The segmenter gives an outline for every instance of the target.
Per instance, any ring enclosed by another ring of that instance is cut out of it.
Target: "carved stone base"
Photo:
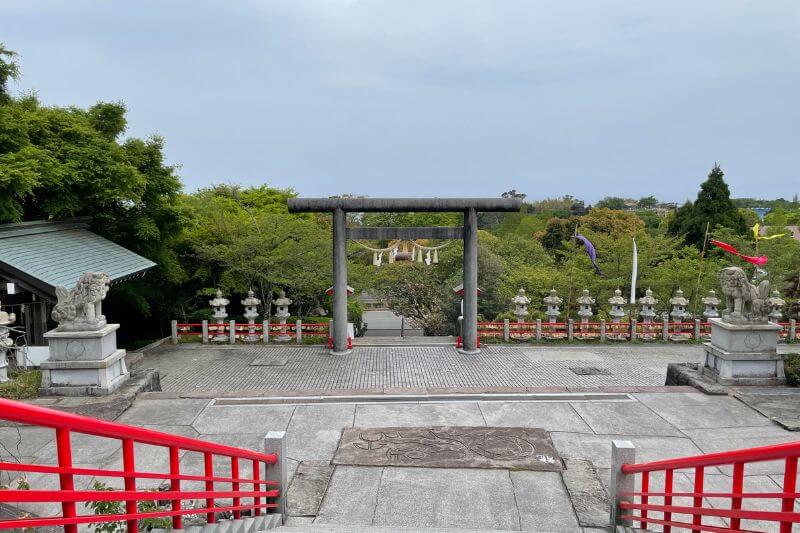
[[[785,383],[784,364],[785,356],[777,352],[777,341],[781,327],[775,324],[731,324],[713,317],[710,321],[712,325],[711,342],[704,343],[705,355],[703,374],[723,385],[780,385]]]
[[[39,391],[41,395],[48,396],[58,395],[75,396],[97,396],[110,394],[122,385],[130,376],[125,363],[125,350],[119,349],[105,359],[92,361],[45,361],[41,366],[42,374],[42,386]]]
[[[116,349],[116,330],[120,328],[120,324],[108,324],[102,328],[94,331],[71,331],[51,330],[44,335],[48,342],[50,355],[49,360],[58,361],[99,360],[113,353]]]
[[[41,364],[42,376],[42,385],[39,392],[43,395],[92,396],[109,394],[118,388],[130,377],[125,361],[125,350],[116,348],[116,334],[119,324],[109,324],[100,330],[95,331],[69,332],[53,330],[44,334],[49,344],[50,358]]]

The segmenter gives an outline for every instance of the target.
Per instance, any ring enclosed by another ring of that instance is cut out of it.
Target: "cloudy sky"
[[[292,187],[306,197],[350,193],[374,196],[494,196],[513,187],[536,199],[571,194],[591,202],[606,195],[638,197],[649,194],[677,202],[692,196],[716,160],[722,165],[735,196],[790,197],[800,190],[800,6],[797,0],[544,1],[482,0],[301,0],[177,1],[1,0],[0,41],[19,53],[23,76],[14,90],[37,92],[46,104],[88,106],[99,100],[124,101],[129,109],[129,135],[164,135],[169,161],[179,164],[187,190],[221,182]]]

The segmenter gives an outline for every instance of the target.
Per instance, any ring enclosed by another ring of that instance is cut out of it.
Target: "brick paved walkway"
[[[673,362],[700,362],[703,350],[699,345],[511,346],[488,346],[477,356],[466,356],[449,347],[359,347],[347,356],[332,356],[320,347],[256,346],[229,347],[185,345],[165,346],[144,358],[143,366],[160,369],[162,390],[183,393],[212,391],[385,389],[432,388],[452,388],[651,386],[664,385],[667,364]],[[264,356],[287,361],[281,366],[252,366],[253,359]],[[579,375],[572,368],[590,372],[597,368],[602,374]]]

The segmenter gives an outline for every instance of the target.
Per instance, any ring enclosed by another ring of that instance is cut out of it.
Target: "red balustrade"
[[[177,323],[177,330],[178,336],[202,336],[202,323]]]
[[[629,340],[631,333],[631,324],[627,322],[618,322],[620,323],[606,322],[606,335],[608,339],[615,340]]]
[[[0,398],[0,420],[54,429],[58,464],[36,464],[0,461],[0,471],[45,474],[58,477],[59,490],[44,490],[35,488],[0,490],[0,503],[56,502],[62,506],[59,516],[0,519],[0,529],[27,528],[63,526],[66,533],[77,533],[79,524],[92,523],[125,522],[129,533],[138,531],[138,519],[172,517],[172,528],[181,528],[183,515],[206,514],[208,522],[215,522],[217,513],[231,512],[236,519],[246,512],[258,515],[278,506],[273,500],[279,497],[278,483],[261,475],[263,469],[278,462],[278,456],[92,418]],[[122,470],[74,467],[71,438],[76,433],[120,441],[122,449]],[[162,447],[168,452],[169,468],[161,472],[137,471],[136,443]],[[124,479],[124,490],[75,490],[75,479],[79,476]],[[110,515],[79,514],[77,503],[111,501],[124,502],[125,513]],[[179,458],[182,451],[203,453],[205,467],[203,473],[182,472]],[[136,486],[137,479],[153,479],[170,480],[168,491],[139,490]],[[137,503],[143,501],[170,501],[169,509],[139,513]],[[219,461],[224,461],[231,466],[230,476],[215,476],[213,466]],[[182,509],[182,500],[205,499],[205,508]],[[204,490],[184,490],[181,484],[187,481],[204,482]],[[252,477],[242,476],[240,468],[243,462],[247,464]],[[215,500],[232,499],[232,505],[215,505]]]
[[[509,322],[509,330],[510,338],[517,338],[528,339],[536,336],[536,323],[526,322],[518,323],[520,322]]]
[[[797,467],[800,454],[800,442],[789,443],[636,464],[622,464],[620,468],[622,474],[636,476],[640,490],[618,492],[618,523],[630,521],[638,523],[643,530],[652,525],[662,526],[664,532],[669,533],[675,528],[694,531],[729,532],[749,531],[742,522],[746,520],[751,520],[774,523],[781,533],[791,533],[794,524],[800,523],[800,513],[795,512],[796,499],[800,497],[797,485]],[[781,487],[780,491],[768,492],[745,492],[744,481],[748,466],[767,461],[782,461],[784,471],[779,483]],[[732,467],[729,492],[715,492],[704,488],[705,474],[710,467],[726,467]],[[688,491],[675,491],[675,473],[681,469],[691,469],[692,490]],[[780,511],[753,510],[747,504],[752,500],[773,500]],[[730,501],[724,506],[710,506],[705,498],[716,498]],[[706,517],[728,520],[729,526],[711,525]],[[654,473],[663,473],[663,481],[655,488]],[[675,499],[689,500],[685,504],[675,505]],[[680,519],[674,515],[689,515],[689,519]]]
[[[479,336],[490,337],[503,337],[504,333],[504,322],[478,322],[477,324],[478,328],[477,332]]]
[[[263,339],[264,330],[263,323],[256,323],[252,324],[240,322],[234,322],[234,337],[240,341],[250,341],[255,337]],[[276,323],[270,323],[267,327],[267,334],[271,337],[283,336],[297,339],[298,330],[296,322],[283,325]],[[326,338],[329,333],[329,323],[309,323],[301,322],[300,330],[301,336],[319,337]],[[178,323],[174,326],[178,337],[203,337],[203,323]],[[208,323],[208,338],[222,338],[225,342],[229,342],[230,336],[230,322],[218,323]]]
[[[784,342],[789,340],[791,323],[789,322],[779,322],[778,325],[782,328],[779,333],[779,340]]]

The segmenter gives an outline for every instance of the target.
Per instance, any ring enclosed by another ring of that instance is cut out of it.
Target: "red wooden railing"
[[[236,340],[245,340],[249,337],[256,336],[263,340],[263,323],[248,324],[237,321],[234,325],[235,336]],[[270,323],[267,328],[269,337],[286,336],[296,339],[298,329],[296,323],[288,323],[284,326],[277,323]],[[302,336],[321,337],[328,337],[329,323],[310,323],[302,322],[300,329]],[[176,326],[178,339],[183,336],[192,337],[202,337],[202,323],[178,323]],[[225,322],[221,324],[208,323],[208,332],[209,338],[224,337],[227,343],[230,336],[230,322]]]
[[[477,322],[477,333],[479,336],[490,337],[503,337],[504,333],[504,322]],[[521,324],[513,324],[513,326],[521,326]]]
[[[509,322],[509,328],[510,338],[519,338],[528,339],[534,337],[536,333],[536,322],[525,322],[521,323],[515,322]],[[502,323],[494,323],[496,324],[500,324],[500,330],[502,335]],[[479,335],[484,335],[480,330],[481,326],[479,323]]]
[[[60,490],[20,489],[0,490],[0,503],[19,503],[48,502],[61,504],[61,515],[52,517],[0,519],[0,529],[63,526],[66,533],[78,533],[78,524],[126,521],[128,533],[138,532],[138,519],[172,517],[172,528],[181,528],[183,515],[205,514],[209,523],[216,522],[216,513],[231,512],[234,518],[240,518],[244,511],[256,516],[278,506],[269,500],[279,497],[278,483],[261,475],[267,466],[276,464],[278,456],[91,418],[0,398],[0,420],[54,429],[58,464],[34,464],[0,461],[0,471],[50,474],[58,477]],[[71,436],[76,433],[118,440],[122,447],[122,470],[73,467]],[[135,443],[163,447],[169,454],[169,472],[141,472],[136,469]],[[75,490],[74,479],[78,476],[124,478],[124,490]],[[78,514],[77,502],[114,501],[125,502],[125,513],[111,515]],[[198,452],[204,455],[204,471],[201,475],[181,472],[179,457],[181,451]],[[161,479],[170,481],[170,491],[137,490],[136,479]],[[141,501],[164,501],[170,501],[169,510],[139,513],[137,503]],[[215,459],[222,457],[230,463],[230,476],[214,476]],[[182,490],[182,481],[205,482],[205,491]],[[184,499],[205,499],[205,507],[190,509],[181,508]],[[240,474],[241,461],[248,461],[251,478]],[[215,500],[232,499],[232,505],[216,505]],[[251,486],[253,490],[244,490],[243,486]]]
[[[704,531],[723,532],[750,531],[743,527],[742,521],[751,520],[770,522],[778,526],[781,533],[790,533],[794,524],[800,523],[800,513],[794,512],[795,501],[800,495],[797,491],[797,471],[800,442],[789,443],[636,464],[621,464],[621,472],[626,475],[636,475],[640,478],[639,491],[618,493],[620,514],[617,522],[628,520],[639,523],[642,529],[647,529],[648,525],[661,525],[665,533],[669,533],[674,528],[696,532]],[[755,463],[778,460],[783,462],[784,470],[780,492],[744,492],[744,477],[747,466]],[[704,489],[704,475],[707,468],[717,466],[732,466],[731,492],[713,492]],[[693,489],[689,492],[676,492],[673,487],[675,472],[681,469],[693,469]],[[768,511],[747,509],[746,501],[756,499],[780,502],[780,511]],[[704,506],[703,498],[717,498],[731,500],[727,509]],[[729,521],[729,526],[703,524],[704,517],[715,517]],[[664,482],[661,490],[654,488],[652,473],[663,473]],[[675,498],[690,499],[692,505],[676,505],[672,503]],[[690,515],[691,522],[678,520],[674,515]]]
[[[787,341],[790,337],[790,333],[791,323],[789,322],[778,322],[777,324],[781,326],[782,329],[779,333],[779,340],[783,341]]]
[[[618,322],[620,323],[606,322],[606,337],[613,340],[630,340],[631,334],[631,324],[628,322]]]
[[[601,336],[601,322],[591,322],[583,323],[575,320],[573,329],[574,331],[574,337],[579,340],[599,339]]]
[[[696,323],[692,322],[667,322],[667,329],[669,340],[678,341],[696,338]],[[601,338],[601,331],[602,327],[600,322],[589,322],[584,324],[577,320],[573,322],[573,340],[589,340]],[[508,326],[508,339],[519,339],[528,340],[535,337],[537,332],[537,322],[518,323],[509,321]],[[662,339],[664,334],[664,323],[659,321],[650,323],[636,322],[636,329],[637,338],[648,340]],[[541,339],[558,339],[568,337],[568,323],[564,322],[554,323],[542,322],[540,334]],[[618,323],[606,322],[605,327],[606,338],[614,340],[630,340],[631,322],[622,322]],[[504,337],[504,322],[478,322],[478,335],[485,337]],[[711,334],[711,322],[698,322],[700,339],[709,339]],[[783,328],[779,335],[782,340],[788,340],[790,336],[791,323],[779,323]]]
[[[568,334],[568,326],[566,322],[551,323],[547,322],[542,322],[542,338],[547,339],[556,339],[567,338]]]
[[[686,338],[691,338],[694,336],[695,322],[669,322],[668,325],[669,336],[680,336]]]

